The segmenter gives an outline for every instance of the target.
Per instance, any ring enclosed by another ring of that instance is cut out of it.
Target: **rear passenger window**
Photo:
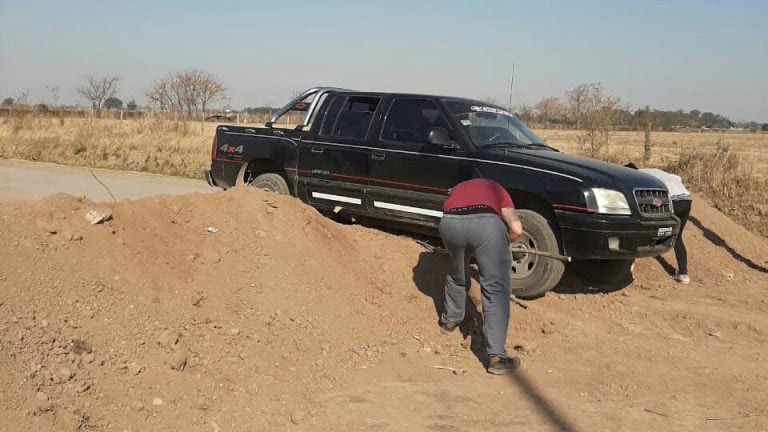
[[[374,113],[379,103],[380,99],[375,97],[355,96],[345,98],[339,97],[333,101],[329,107],[327,113],[320,131],[320,135],[357,140],[365,140],[368,134]]]

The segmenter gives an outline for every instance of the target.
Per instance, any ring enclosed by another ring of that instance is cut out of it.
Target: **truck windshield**
[[[505,146],[512,146],[532,148],[548,148],[541,139],[512,114],[500,108],[481,104],[463,101],[455,101],[447,100],[446,104],[451,114],[463,128],[476,147]]]

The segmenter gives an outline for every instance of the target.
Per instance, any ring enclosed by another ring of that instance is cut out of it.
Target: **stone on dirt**
[[[72,352],[78,355],[92,352],[92,347],[85,341],[78,339],[74,339],[72,342]]]
[[[303,411],[299,410],[298,410],[291,412],[291,422],[294,424],[298,425],[303,423],[305,419],[305,415]]]
[[[131,375],[137,375],[144,371],[146,367],[135,362],[131,362],[127,367],[128,371]]]
[[[166,361],[170,368],[181,372],[186,368],[188,360],[188,351],[185,349],[180,349],[174,352]]]
[[[111,211],[107,210],[91,210],[86,214],[85,218],[93,225],[97,224],[102,223],[111,219],[112,215]]]

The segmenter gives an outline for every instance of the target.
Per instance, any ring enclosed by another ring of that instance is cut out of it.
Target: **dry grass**
[[[721,145],[715,149],[702,151],[690,149],[683,152],[678,160],[663,167],[667,171],[676,173],[685,179],[692,189],[704,195],[721,211],[751,231],[768,238],[768,227],[765,223],[768,215],[768,204],[765,199],[768,194],[768,177],[755,171],[755,164],[746,154],[735,152],[731,145]]]
[[[210,165],[210,145],[217,123],[184,122],[152,118],[126,120],[78,118],[60,118],[38,115],[0,117],[0,157],[13,158],[125,170],[141,171],[196,178]],[[722,211],[757,233],[768,235],[765,217],[768,212],[765,201],[768,191],[768,134],[692,133],[654,133],[652,165],[680,174],[692,191],[703,193]],[[642,159],[643,145],[643,132],[617,132],[612,135],[611,144],[602,159],[621,164]],[[538,130],[538,134],[551,144],[568,153],[584,153],[576,144],[578,131]]]
[[[149,118],[137,120],[122,121],[107,119],[86,119],[70,118],[61,120],[54,117],[24,116],[0,119],[0,157],[13,158],[125,170],[140,171],[198,178],[210,163],[210,147],[216,124],[210,123],[180,122]]]
[[[699,152],[716,151],[719,146],[724,145],[730,146],[731,152],[738,153],[754,163],[756,171],[768,178],[768,134],[764,133],[754,134],[748,133],[704,132],[653,132],[652,137],[652,157],[650,165],[659,167],[668,165],[677,161],[683,153],[694,151]],[[622,131],[612,133],[607,155],[602,157],[617,163],[625,163],[629,161],[641,161],[643,152],[643,132]],[[577,143],[577,136],[580,131],[566,130],[536,130],[537,134],[546,140],[550,144],[565,152],[583,154]]]

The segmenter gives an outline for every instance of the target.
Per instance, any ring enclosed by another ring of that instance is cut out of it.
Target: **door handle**
[[[382,152],[375,152],[371,154],[371,158],[374,160],[384,160],[385,158],[385,154]]]
[[[316,154],[321,154],[324,152],[324,148],[319,146],[311,146],[311,153]]]

